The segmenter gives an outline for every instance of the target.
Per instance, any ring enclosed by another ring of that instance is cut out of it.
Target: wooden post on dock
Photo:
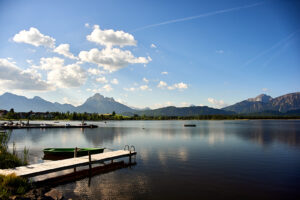
[[[88,187],[90,187],[91,181],[92,172],[91,159],[91,155],[90,151],[88,151],[89,165],[89,176]]]
[[[77,156],[77,151],[78,151],[77,147],[75,147],[74,154],[74,158],[78,157]]]
[[[129,153],[130,151],[129,158],[129,164],[131,164],[131,148],[130,150]]]
[[[74,154],[74,158],[78,157],[77,156],[77,151],[78,151],[77,147],[75,147]],[[74,167],[74,173],[76,173],[76,167]]]
[[[90,172],[92,168],[91,165],[91,155],[90,151],[88,151],[89,163],[89,168]]]

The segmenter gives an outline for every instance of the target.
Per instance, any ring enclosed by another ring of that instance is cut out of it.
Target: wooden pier
[[[116,150],[118,151],[107,152],[105,153],[95,154],[87,156],[73,158],[55,161],[51,161],[37,164],[34,164],[26,166],[17,167],[12,169],[6,169],[0,170],[0,174],[7,175],[14,173],[18,176],[25,177],[31,177],[48,174],[50,173],[68,169],[70,169],[82,166],[89,166],[89,169],[92,169],[92,164],[100,163],[106,161],[113,161],[114,159],[118,159],[124,157],[129,157],[130,163],[131,161],[131,156],[136,155],[136,151],[126,150]]]
[[[43,124],[31,124],[29,125],[0,125],[0,128],[3,129],[25,129],[40,128],[44,129],[45,128],[77,128],[97,128],[98,126],[93,124],[81,125],[61,125]]]

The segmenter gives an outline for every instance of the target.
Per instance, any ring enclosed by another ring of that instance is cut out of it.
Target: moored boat
[[[45,148],[47,149],[43,149],[44,155],[47,156],[51,155],[52,156],[63,156],[70,157],[74,156],[74,154],[75,148]],[[88,155],[88,152],[90,152],[90,154],[94,154],[103,153],[103,152],[105,148],[77,148],[77,156],[83,156]]]
[[[184,124],[184,127],[196,127],[196,125],[194,124]]]

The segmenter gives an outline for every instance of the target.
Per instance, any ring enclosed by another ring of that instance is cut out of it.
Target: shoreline
[[[292,117],[280,118],[266,117],[258,118],[260,117],[248,118],[228,118],[208,119],[205,118],[201,119],[192,119],[188,118],[178,119],[168,119],[170,118],[163,119],[159,119],[155,118],[151,119],[117,119],[97,120],[83,120],[86,122],[104,122],[102,123],[109,121],[192,121],[190,120],[197,121],[223,121],[221,120],[228,121],[233,120],[237,121],[256,120],[300,120],[300,116],[296,116],[298,117]],[[29,121],[36,122],[40,121],[53,122],[81,122],[81,120],[69,120],[63,119],[59,120],[45,119],[34,119]],[[0,119],[0,123],[3,122],[7,122],[12,121],[16,122],[21,121],[27,121],[27,119]],[[39,127],[42,128],[44,127]]]

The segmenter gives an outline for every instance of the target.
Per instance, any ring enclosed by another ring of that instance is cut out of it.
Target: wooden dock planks
[[[97,128],[98,126],[93,124],[87,125],[68,125],[70,126],[62,125],[48,125],[42,126],[38,124],[31,124],[33,125],[23,126],[15,126],[17,125],[8,126],[0,125],[0,128],[3,129],[37,129],[35,128],[41,129],[58,128]]]
[[[12,169],[6,169],[0,170],[0,174],[6,175],[14,173],[18,176],[27,177],[32,177],[46,174],[54,172],[81,166],[112,160],[124,157],[129,157],[136,154],[136,152],[131,152],[127,150],[117,150],[119,151],[115,151],[97,154],[93,154],[91,157],[91,162],[89,162],[89,157],[87,156],[80,157],[61,160],[56,161],[52,161],[36,164],[34,164],[26,166],[17,167]]]

